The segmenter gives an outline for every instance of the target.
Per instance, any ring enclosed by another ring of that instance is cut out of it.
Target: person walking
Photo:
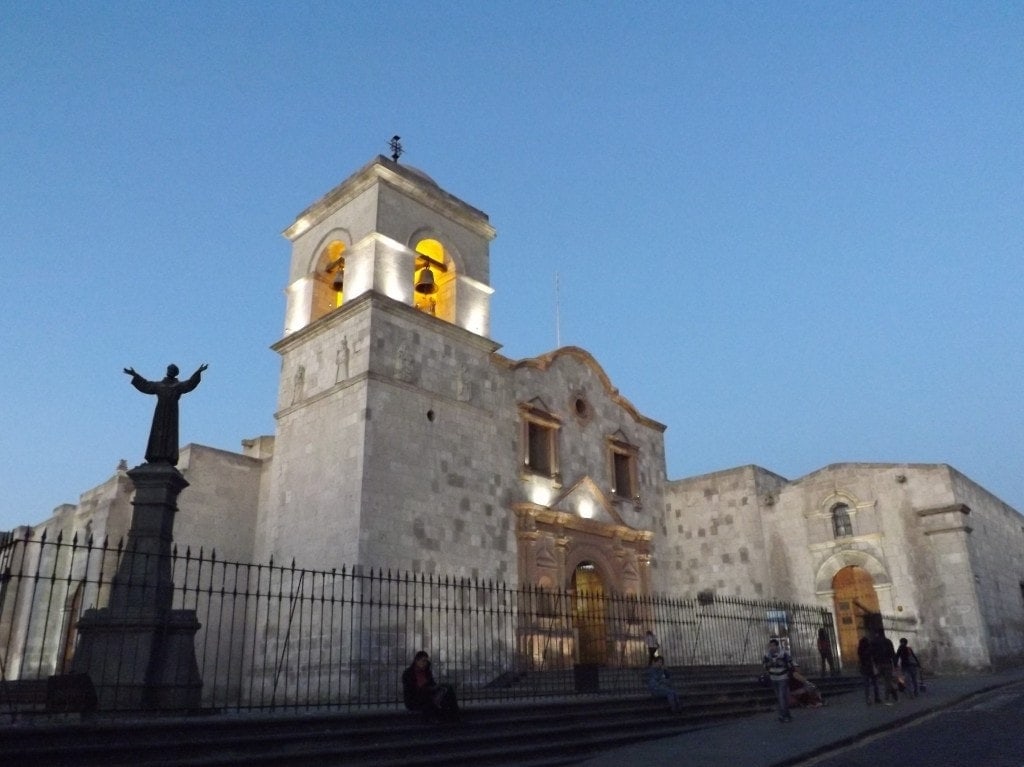
[[[648,667],[651,667],[658,655],[659,643],[653,631],[647,630],[645,634],[645,643],[648,654]]]
[[[898,695],[894,673],[895,651],[893,644],[884,634],[884,630],[878,629],[870,643],[871,651],[871,657],[875,665],[879,677],[885,688],[885,695],[884,704],[889,705],[898,702]]]
[[[879,692],[877,679],[878,675],[871,653],[871,643],[866,635],[860,639],[857,650],[859,670],[863,678],[866,704],[870,706],[873,702],[877,704],[882,702]],[[872,698],[872,687],[873,689],[873,701]]]
[[[789,676],[793,663],[790,654],[782,648],[777,638],[772,638],[769,643],[767,651],[763,658],[763,664],[775,693],[778,706],[778,718],[780,722],[788,722],[792,721],[789,709]]]
[[[895,661],[905,678],[906,687],[913,699],[919,695],[919,675],[920,663],[913,649],[909,646],[908,639],[904,637],[899,640],[899,646],[895,655]]]
[[[827,630],[825,627],[821,627],[818,632],[817,641],[817,648],[820,658],[820,676],[824,678],[826,663],[828,666],[831,676],[837,675],[831,639]]]

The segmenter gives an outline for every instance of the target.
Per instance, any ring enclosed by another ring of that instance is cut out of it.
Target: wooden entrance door
[[[870,574],[861,567],[849,566],[838,571],[833,579],[835,611],[838,627],[838,639],[844,665],[849,668],[856,663],[858,640],[866,634],[871,617],[879,613],[879,603]]]
[[[578,565],[573,575],[573,621],[578,637],[578,663],[583,664],[605,664],[607,659],[606,624],[606,606],[603,580],[595,565],[589,562],[584,562]]]

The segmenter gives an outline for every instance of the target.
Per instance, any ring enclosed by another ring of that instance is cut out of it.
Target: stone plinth
[[[78,624],[79,641],[72,666],[75,673],[87,673],[93,681],[100,710],[191,710],[199,707],[202,684],[195,655],[194,638],[200,625],[193,610],[172,610],[173,584],[171,564],[172,533],[177,496],[189,484],[171,464],[146,464],[127,472],[136,487],[132,520],[125,551],[112,582],[108,608],[86,610]]]

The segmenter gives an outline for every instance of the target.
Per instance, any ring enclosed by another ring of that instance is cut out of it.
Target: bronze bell
[[[429,295],[435,293],[437,289],[432,271],[428,266],[424,266],[417,275],[414,288],[416,292]]]
[[[339,267],[335,273],[332,282],[332,289],[337,292],[343,292],[344,274],[344,267]]]

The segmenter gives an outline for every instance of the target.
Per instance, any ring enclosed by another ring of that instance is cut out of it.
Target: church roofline
[[[460,221],[463,225],[490,240],[496,236],[496,230],[490,224],[487,214],[444,190],[424,172],[409,166],[404,166],[382,155],[378,155],[372,160],[301,212],[283,234],[288,240],[294,240],[331,212],[355,197],[378,182],[386,183],[424,204]]]
[[[581,347],[573,346],[566,346],[551,351],[538,357],[521,359],[516,361],[499,355],[494,355],[510,369],[515,370],[521,368],[534,368],[545,372],[560,356],[569,356],[574,358],[591,368],[599,378],[606,392],[610,398],[630,413],[634,420],[647,426],[663,432],[667,429],[666,425],[641,414],[638,410],[628,399],[621,395],[599,363],[591,353]]]
[[[917,470],[942,469],[956,471],[950,465],[943,463],[917,463],[895,462],[836,462],[814,470],[791,481],[793,485],[815,477],[824,473],[853,469],[898,469]]]
[[[241,459],[246,462],[261,463],[266,459],[253,457],[239,451],[202,444],[203,443],[190,442],[180,448],[180,453],[189,457],[204,453],[221,455],[229,457],[233,459]],[[185,459],[179,463],[188,463]]]
[[[749,471],[755,474],[759,474],[771,477],[779,480],[783,483],[790,483],[789,479],[783,476],[756,464],[745,464],[737,466],[687,477],[666,480],[667,485],[704,480],[717,476],[721,476]]]

